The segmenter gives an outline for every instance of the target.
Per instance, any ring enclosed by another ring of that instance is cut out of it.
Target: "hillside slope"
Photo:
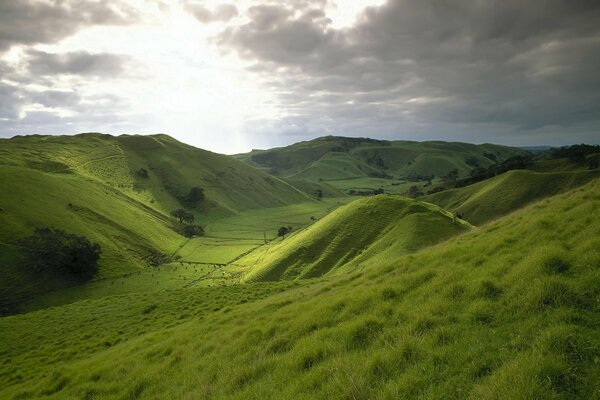
[[[115,136],[91,133],[72,136],[27,136],[0,140],[0,165],[10,165],[34,169],[50,173],[70,173],[100,181],[156,208],[167,213],[180,206],[181,201],[193,186],[202,187],[207,200],[199,206],[201,213],[211,215],[232,214],[241,210],[283,205],[308,200],[305,195],[288,184],[227,156],[214,153],[184,144],[166,135],[152,135],[148,136],[130,135]],[[148,172],[148,177],[142,177],[136,173],[142,168]]]
[[[263,248],[236,262],[236,266],[241,267],[247,281],[261,281],[285,279],[310,278],[350,270],[360,264],[375,263],[385,259],[432,245],[468,229],[468,224],[460,220],[454,221],[451,215],[434,205],[415,201],[404,197],[381,195],[355,201],[334,211],[321,220],[300,232],[280,242]]]
[[[190,209],[202,225],[208,220],[250,209],[280,206],[315,200],[285,182],[234,159],[185,145],[165,135],[116,137],[98,134],[83,134],[74,136],[28,136],[0,140],[0,180],[3,186],[0,195],[0,312],[20,300],[42,292],[76,284],[68,279],[37,276],[24,268],[19,241],[33,232],[36,227],[46,226],[85,236],[101,245],[100,271],[94,279],[103,279],[130,273],[148,265],[149,259],[155,253],[172,254],[185,243],[185,238],[175,232],[175,221],[168,215],[172,210],[182,207],[181,202],[193,186],[202,187],[206,198],[197,206]],[[137,173],[142,168],[148,172],[147,177]]]
[[[527,154],[523,150],[509,147],[489,144],[477,145],[472,144],[434,141],[428,142],[394,141],[327,136],[309,141],[301,142],[285,147],[266,150],[257,150],[235,156],[251,165],[263,168],[276,175],[297,179],[330,181],[344,179],[377,176],[381,177],[390,176],[397,178],[409,176],[442,176],[456,168],[461,176],[466,176],[475,166],[488,167],[499,161],[518,155]]]
[[[308,281],[297,281],[285,287],[280,283],[247,284],[237,287],[153,292],[82,302],[29,314],[0,319],[0,397],[5,399],[160,398],[264,399],[269,398],[318,399],[396,399],[400,398],[496,400],[503,399],[594,399],[600,394],[600,324],[600,182],[596,180],[582,187],[531,206],[441,244],[416,253],[382,261],[358,273]]]
[[[600,176],[600,171],[589,171],[585,170],[550,172],[538,172],[527,170],[513,170],[487,180],[461,188],[448,190],[423,197],[424,201],[430,202],[448,210],[461,212],[466,220],[475,225],[479,225],[514,211],[538,200],[571,190],[584,184]]]

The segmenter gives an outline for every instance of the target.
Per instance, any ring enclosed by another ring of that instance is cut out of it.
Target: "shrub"
[[[101,249],[99,244],[91,242],[85,237],[66,232],[62,230],[43,227],[36,229],[32,235],[22,240],[20,244],[27,254],[28,258],[28,265],[38,272],[46,272],[77,276],[81,278],[88,278],[94,275],[98,270],[97,262],[100,257]]]
[[[148,178],[149,176],[149,175],[148,171],[144,168],[140,168],[136,173],[138,177],[143,178]]]
[[[195,218],[193,214],[186,211],[186,210],[182,209],[178,209],[171,212],[170,215],[176,218],[178,218],[180,223],[188,223],[190,224],[194,222]]]
[[[188,237],[203,236],[204,234],[204,229],[202,226],[196,225],[187,225],[182,229],[181,233],[183,236]]]
[[[204,191],[202,188],[198,187],[192,187],[189,192],[185,199],[185,203],[190,207],[194,207],[198,205],[205,198]]]

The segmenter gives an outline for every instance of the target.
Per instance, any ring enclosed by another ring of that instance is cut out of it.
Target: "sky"
[[[84,132],[119,134],[144,134],[165,133],[195,146],[226,154],[285,145],[326,135],[405,140],[439,140],[505,144],[518,146],[600,143],[600,0],[456,0],[243,0],[239,1],[93,0],[0,0],[0,137],[28,134],[72,134]]]

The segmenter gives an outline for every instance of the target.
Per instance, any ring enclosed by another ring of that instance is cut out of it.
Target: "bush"
[[[185,204],[189,206],[190,207],[194,207],[204,200],[205,197],[203,188],[197,187],[192,187],[184,200]]]
[[[149,175],[148,171],[144,168],[140,168],[136,173],[140,178],[148,178],[149,176]]]
[[[204,234],[204,230],[202,226],[196,225],[187,225],[182,229],[181,234],[184,236],[189,238],[199,236],[203,236]]]
[[[76,276],[82,278],[88,278],[94,275],[98,270],[97,262],[100,257],[101,249],[99,244],[91,242],[87,238],[60,230],[42,227],[36,229],[32,235],[22,240],[20,244],[27,254],[28,258],[27,262],[30,267],[39,272],[59,273],[59,274]]]

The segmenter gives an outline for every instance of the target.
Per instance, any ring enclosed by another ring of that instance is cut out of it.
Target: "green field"
[[[415,183],[401,178],[406,174],[430,174],[455,166],[464,177],[476,162],[483,165],[521,152],[504,146],[433,142],[396,142],[328,137],[275,150],[236,156],[247,162],[189,147],[165,135],[143,137],[87,134],[70,137],[30,136],[0,141],[0,336],[0,399],[469,399],[600,399],[600,174],[564,159],[536,161],[529,170],[514,170],[463,188],[448,190],[416,200],[399,195]],[[50,226],[85,236],[102,246],[98,273],[88,282],[37,273],[27,266],[20,240],[39,226]],[[187,238],[177,232],[182,224],[168,214],[178,207],[186,207],[204,228],[204,236]],[[203,187],[205,199],[190,206],[185,195],[194,186]],[[375,196],[345,196],[344,192],[383,188],[386,194]],[[277,236],[279,227],[293,228],[284,238]],[[262,166],[247,157],[263,153]],[[138,175],[139,168],[148,170],[148,178]]]
[[[423,200],[436,204],[448,210],[464,213],[464,218],[476,226],[494,219],[539,200],[580,186],[600,176],[600,171],[592,171],[582,170],[551,172],[538,172],[527,170],[513,170],[496,177],[463,188],[453,189],[430,195],[424,196]],[[540,168],[537,164],[534,168]]]
[[[83,134],[74,136],[31,136],[0,140],[0,227],[0,261],[4,262],[0,275],[0,312],[17,308],[20,303],[40,294],[72,287],[76,282],[54,276],[42,277],[28,272],[23,266],[18,243],[37,227],[53,227],[84,236],[101,245],[100,270],[94,280],[110,279],[147,269],[153,254],[175,255],[188,240],[176,232],[178,224],[168,213],[182,206],[183,199],[191,187],[201,187],[206,197],[197,207],[190,208],[198,223],[212,230],[211,222],[219,219],[242,216],[248,211],[270,209],[286,214],[285,206],[304,203],[307,211],[329,207],[283,181],[252,168],[230,157],[209,152],[183,144],[165,135],[145,136],[114,136],[98,134]],[[237,244],[213,260],[217,242],[207,239],[207,246],[198,249],[200,256],[185,248],[184,254],[193,261],[225,262],[252,248],[248,245]],[[148,172],[148,177],[140,177],[137,172],[143,167]],[[278,229],[269,223],[263,229]]]
[[[232,268],[245,274],[244,280],[253,281],[309,278],[348,271],[374,263],[378,263],[394,255],[409,253],[444,240],[469,228],[466,222],[454,219],[451,215],[438,207],[397,196],[380,195],[358,200],[339,208],[306,229],[285,239],[264,247],[235,262]]]
[[[237,155],[237,158],[280,177],[317,182],[324,182],[344,191],[352,190],[370,190],[382,188],[388,193],[402,194],[411,186],[419,183],[406,182],[406,177],[427,177],[440,178],[455,168],[461,177],[467,176],[474,167],[488,167],[496,163],[516,155],[525,155],[525,151],[514,148],[489,144],[477,145],[464,143],[392,141],[328,136],[279,148],[264,150],[254,150],[249,153]]]
[[[596,398],[600,392],[600,334],[598,320],[600,297],[600,225],[596,219],[600,208],[600,184],[597,180],[575,190],[538,203],[477,229],[413,254],[390,256],[358,272],[314,280],[246,284],[223,287],[196,287],[112,296],[0,319],[0,350],[4,356],[0,376],[1,398],[112,399],[135,398],[293,398],[297,399],[370,398],[545,399]]]

